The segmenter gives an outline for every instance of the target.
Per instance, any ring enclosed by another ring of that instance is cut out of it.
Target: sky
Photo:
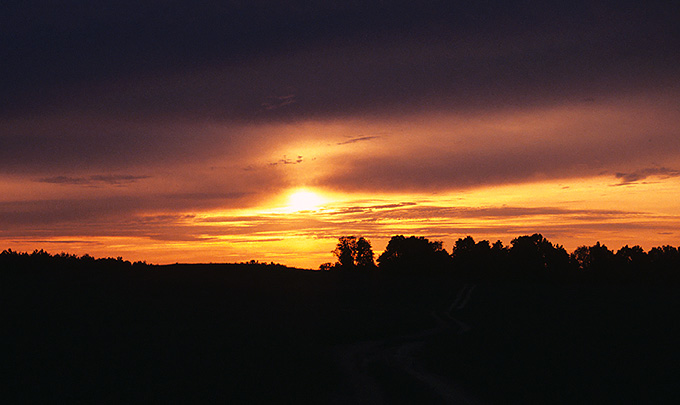
[[[0,213],[0,249],[62,251],[160,263],[265,261],[310,268],[335,260],[331,253],[340,235],[368,237],[378,255],[392,235],[415,235],[443,241],[447,251],[460,236],[508,243],[516,236],[538,233],[570,250],[599,241],[616,250],[626,244],[643,246],[680,245],[680,33],[680,7],[673,2],[638,1],[457,1],[158,1],[39,1],[5,1],[0,7]]]

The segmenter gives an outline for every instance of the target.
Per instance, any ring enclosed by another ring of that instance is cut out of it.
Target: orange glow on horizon
[[[673,134],[679,122],[675,110],[664,103],[642,99],[531,108],[520,111],[490,111],[469,115],[440,111],[407,114],[397,117],[377,116],[260,124],[238,128],[249,134],[238,141],[244,146],[256,138],[258,147],[218,148],[206,158],[146,166],[120,173],[74,171],[54,176],[47,174],[11,174],[0,179],[1,249],[61,251],[102,257],[111,256],[153,263],[271,261],[309,269],[335,259],[331,253],[339,235],[352,235],[368,237],[378,255],[392,235],[415,235],[443,241],[448,251],[457,238],[468,236],[509,244],[512,238],[537,232],[568,250],[600,241],[612,249],[638,244],[647,250],[655,246],[680,244],[680,160],[672,152],[680,146]],[[228,134],[228,122],[210,129]]]

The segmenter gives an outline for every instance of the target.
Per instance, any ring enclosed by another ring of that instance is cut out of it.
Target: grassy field
[[[436,383],[449,383],[478,403],[675,403],[679,397],[675,384],[679,360],[680,287],[674,285],[514,283],[477,282],[465,308],[449,310],[465,282],[448,277],[386,277],[375,273],[352,275],[240,265],[176,265],[114,271],[59,270],[2,271],[2,351],[0,399],[7,403],[38,402],[214,402],[327,403],[358,402],[371,398],[387,403],[410,402],[444,403],[448,399]],[[437,320],[446,314],[471,327],[467,331],[437,325]]]

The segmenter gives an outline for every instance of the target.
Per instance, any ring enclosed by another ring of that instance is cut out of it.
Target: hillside
[[[124,266],[120,268],[4,269],[0,270],[2,298],[3,402],[162,402],[385,403],[452,403],[466,401],[470,403],[602,403],[672,403],[680,397],[672,375],[678,360],[680,287],[655,283],[640,284],[492,282],[470,282],[450,276],[385,276],[378,272],[358,274],[296,270],[274,265],[223,265]]]

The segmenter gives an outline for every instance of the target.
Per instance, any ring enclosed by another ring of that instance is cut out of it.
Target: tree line
[[[493,243],[486,240],[475,241],[470,235],[456,240],[449,254],[441,241],[431,241],[421,236],[392,236],[383,253],[376,258],[370,241],[363,237],[341,236],[332,252],[336,259],[335,263],[325,263],[320,266],[320,270],[341,271],[346,273],[378,271],[383,274],[408,275],[427,275],[446,274],[469,279],[551,279],[578,278],[594,280],[680,280],[680,249],[670,245],[655,247],[647,251],[638,245],[622,247],[615,252],[599,242],[591,246],[580,246],[570,253],[562,246],[551,242],[540,234],[515,237],[507,247],[499,240]],[[87,254],[80,256],[66,253],[52,254],[38,249],[31,253],[19,252],[9,249],[0,252],[0,269],[122,269],[143,268],[149,266],[146,262],[138,261],[133,263],[121,258],[95,258]],[[272,263],[264,267],[286,267]],[[252,260],[249,264],[261,264]]]
[[[131,262],[120,257],[114,258],[109,257],[105,258],[95,258],[87,254],[80,256],[73,254],[66,253],[50,254],[42,249],[33,251],[32,253],[14,251],[11,249],[6,249],[0,253],[0,269],[43,269],[47,268],[54,269],[89,269],[93,267],[111,269],[122,269],[141,268],[149,265],[144,261]]]
[[[439,274],[446,273],[468,278],[492,278],[507,279],[581,277],[593,279],[636,279],[650,277],[657,279],[680,278],[680,251],[676,247],[668,245],[653,248],[646,252],[640,245],[622,247],[616,252],[599,242],[591,246],[580,246],[570,253],[562,246],[551,242],[540,234],[515,237],[507,247],[499,240],[493,243],[486,240],[476,241],[470,235],[456,240],[449,254],[441,241],[431,241],[424,237],[396,235],[391,238],[382,254],[376,259],[369,240],[363,237],[347,236],[340,237],[333,253],[337,259],[335,263],[325,263],[320,266],[321,270],[355,271],[356,272],[378,270],[386,274]]]

